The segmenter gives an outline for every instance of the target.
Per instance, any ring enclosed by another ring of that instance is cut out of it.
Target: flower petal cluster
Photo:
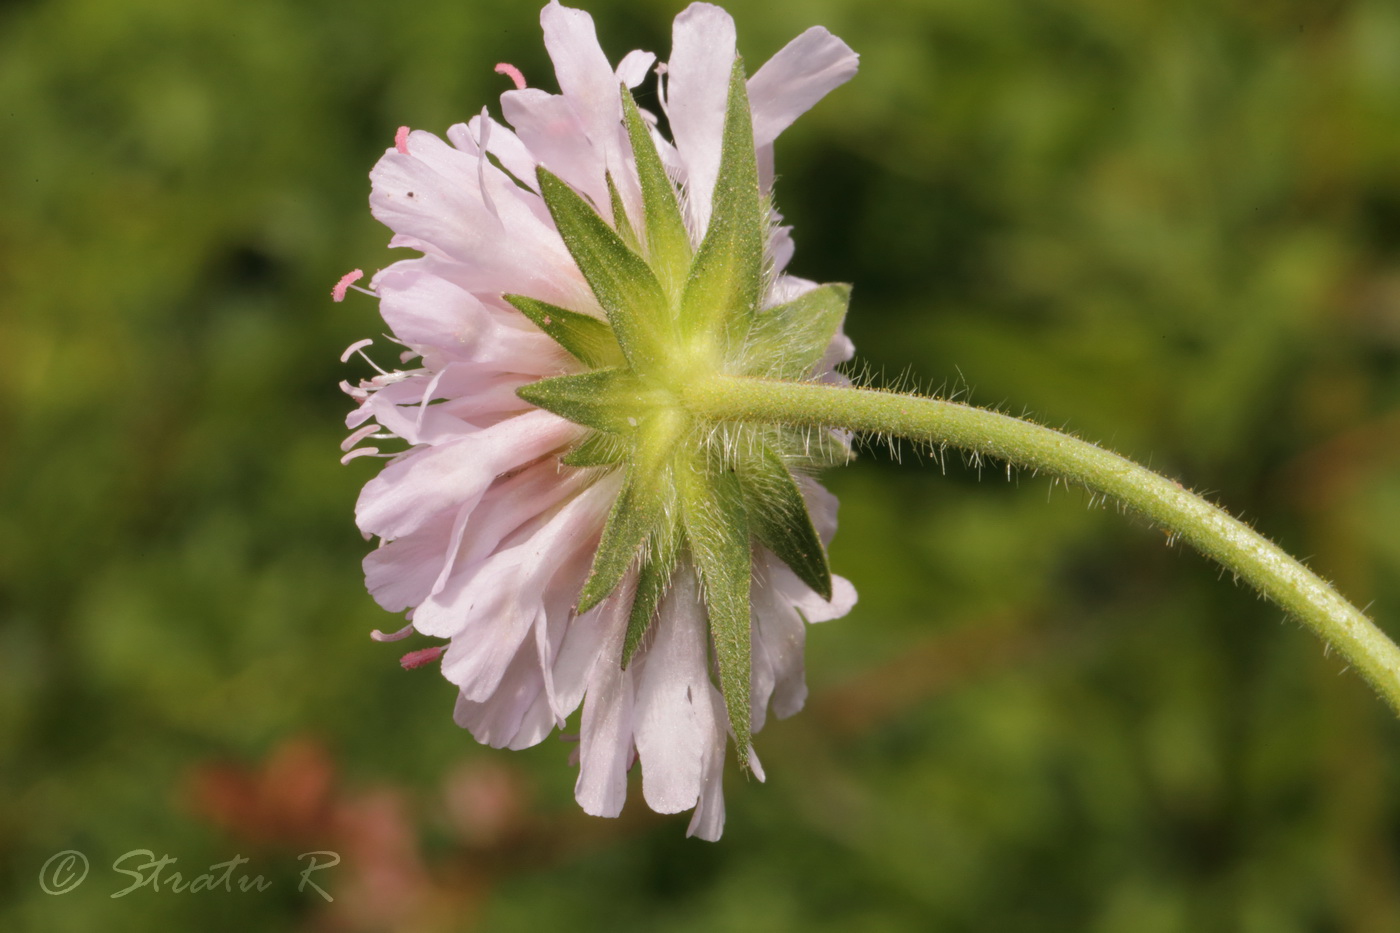
[[[615,817],[623,807],[629,769],[640,760],[643,797],[658,812],[695,811],[687,833],[715,840],[723,830],[722,765],[731,734],[746,766],[763,776],[748,739],[768,714],[790,715],[802,707],[805,625],[842,616],[856,601],[852,586],[826,569],[825,547],[835,528],[836,501],[807,474],[848,454],[842,438],[782,428],[699,423],[677,401],[687,381],[715,373],[771,378],[840,379],[832,367],[852,354],[840,327],[848,290],[785,275],[793,243],[770,202],[773,141],[793,120],[856,71],[856,55],[824,28],[810,28],[747,78],[736,53],[733,20],[719,7],[697,2],[676,17],[670,61],[636,50],[611,66],[586,13],[551,2],[540,18],[561,93],[528,87],[514,67],[498,67],[519,85],[501,96],[502,123],[483,112],[445,135],[403,131],[372,171],[371,211],[395,233],[390,244],[420,252],[375,274],[370,288],[407,366],[343,388],[359,403],[348,419],[347,456],[388,455],[389,463],[364,488],[357,506],[358,527],[381,542],[364,562],[368,589],[382,607],[412,620],[394,639],[416,632],[448,643],[404,657],[406,667],[437,659],[459,693],[454,718],[484,744],[521,749],[539,742],[581,707],[576,798],[588,813]],[[671,140],[630,95],[654,69]],[[372,438],[399,442],[397,453],[361,445]]]

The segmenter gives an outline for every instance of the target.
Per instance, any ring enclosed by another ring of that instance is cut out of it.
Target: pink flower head
[[[834,531],[836,503],[806,472],[848,454],[842,437],[701,422],[676,407],[666,388],[710,370],[774,378],[839,380],[831,368],[853,352],[839,329],[848,290],[785,275],[793,244],[769,203],[773,141],[794,119],[855,73],[857,56],[823,28],[808,29],[746,80],[737,59],[733,19],[716,6],[695,2],[675,19],[671,60],[655,69],[673,140],[665,140],[628,94],[652,71],[655,55],[633,50],[614,69],[600,49],[589,14],[551,2],[540,17],[561,93],[521,86],[501,95],[502,124],[484,113],[437,135],[401,131],[372,172],[372,213],[395,233],[391,244],[419,251],[372,278],[384,320],[417,368],[382,372],[354,387],[347,457],[379,450],[354,446],[370,434],[406,445],[364,489],[357,504],[358,527],[381,543],[364,561],[369,591],[385,610],[407,613],[416,632],[447,641],[441,671],[460,691],[454,718],[484,744],[517,749],[537,744],[582,706],[576,798],[591,815],[619,815],[632,762],[640,761],[643,798],[657,812],[695,811],[687,833],[717,840],[723,828],[722,765],[730,734],[746,767],[763,776],[748,741],[768,712],[789,716],[804,705],[804,625],[842,616],[856,601],[852,586],[826,569],[824,546]],[[405,667],[432,661],[430,650],[405,655]]]

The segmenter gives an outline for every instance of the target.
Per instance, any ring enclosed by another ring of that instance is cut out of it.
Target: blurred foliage
[[[1400,929],[1400,727],[1308,634],[1160,534],[1040,478],[875,450],[828,481],[844,505],[832,563],[861,590],[855,613],[810,633],[810,708],[758,737],[769,783],[729,775],[727,835],[717,846],[682,839],[686,818],[649,815],[636,793],[620,821],[577,813],[566,744],[513,753],[481,749],[451,724],[452,689],[429,671],[406,673],[366,632],[394,624],[363,593],[351,504],[373,461],[339,466],[341,347],[380,328],[369,298],[332,305],[327,290],[346,269],[388,264],[387,234],[366,212],[367,171],[402,123],[443,132],[503,91],[499,60],[552,87],[533,5],[503,0],[199,0],[32,0],[0,6],[0,289],[3,406],[0,410],[0,930],[705,930],[1388,931]],[[1394,634],[1400,617],[1400,7],[1391,0],[992,0],[814,0],[806,5],[735,3],[743,53],[756,64],[809,24],[824,23],[864,55],[861,73],[783,136],[778,199],[798,237],[796,273],[857,284],[849,329],[870,372],[1063,425],[1205,490],[1311,563]],[[174,856],[186,878],[239,854],[274,884],[264,893],[114,893],[130,882],[110,865],[134,848]],[[674,4],[601,0],[590,7],[613,57],[637,46],[667,52]],[[87,884],[57,898],[36,881],[48,855],[72,847],[93,860]],[[317,876],[336,902],[296,889],[302,851],[337,850],[343,863]]]

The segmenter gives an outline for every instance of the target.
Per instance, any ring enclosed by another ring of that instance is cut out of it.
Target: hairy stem
[[[964,404],[915,396],[813,383],[796,383],[721,376],[694,383],[685,391],[684,404],[697,416],[715,420],[816,426],[902,437],[939,446],[952,446],[1006,461],[1015,466],[1055,475],[1116,499],[1182,538],[1247,582],[1312,629],[1325,642],[1340,652],[1400,715],[1400,649],[1373,622],[1309,569],[1245,524],[1171,480],[1096,445],[1033,423]]]

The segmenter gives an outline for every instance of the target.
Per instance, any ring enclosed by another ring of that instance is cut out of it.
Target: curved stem
[[[1367,617],[1305,566],[1243,523],[1173,481],[1093,444],[1030,422],[959,403],[850,387],[720,376],[687,387],[683,403],[696,415],[708,419],[842,428],[956,447],[1000,459],[1016,466],[1050,473],[1113,497],[1187,541],[1291,613],[1347,659],[1400,715],[1400,649]]]

